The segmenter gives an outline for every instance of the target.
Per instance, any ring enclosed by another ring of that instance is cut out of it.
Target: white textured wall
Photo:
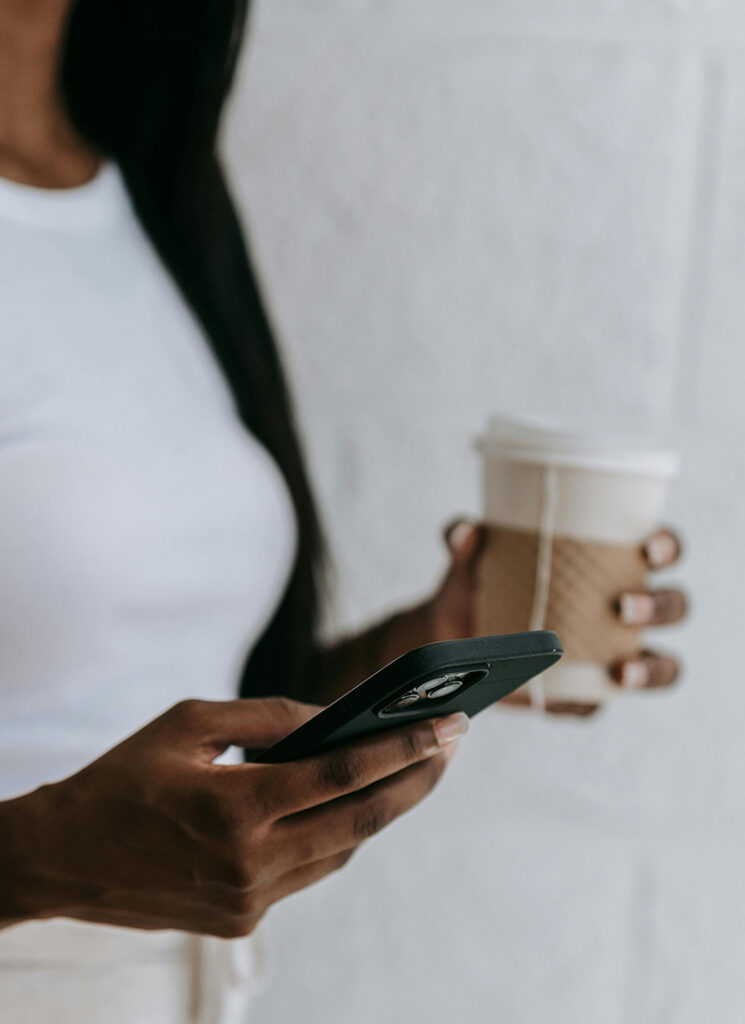
[[[481,716],[436,797],[366,848],[343,874],[280,906],[271,916],[279,978],[257,1007],[256,1023],[491,1022],[502,1024],[739,1024],[745,1017],[745,680],[738,648],[745,612],[742,565],[745,482],[745,1],[726,0],[259,0],[251,48],[230,121],[228,151],[295,383],[314,474],[339,565],[337,629],[355,625],[428,591],[445,565],[438,530],[454,513],[479,511],[479,483],[472,440],[491,412],[543,412],[593,426],[675,427],[686,453],[687,469],[673,496],[672,517],[682,524],[691,548],[683,574],[697,598],[694,622],[659,639],[684,651],[689,671],[676,695],[626,699],[592,722],[551,721],[508,711]]]

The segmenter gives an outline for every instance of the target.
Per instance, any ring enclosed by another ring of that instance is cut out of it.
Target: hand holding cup
[[[671,684],[679,673],[676,660],[644,649],[643,629],[679,621],[686,613],[686,599],[678,589],[649,589],[648,572],[675,564],[682,548],[674,532],[659,528],[669,484],[679,469],[677,452],[635,439],[571,434],[553,426],[494,417],[479,444],[483,467],[484,515],[482,524],[455,523],[445,534],[454,564],[433,604],[433,632],[437,638],[453,635],[508,633],[547,628],[558,632],[566,654],[563,660],[534,681],[516,699],[552,710],[567,710],[586,714],[625,690],[657,688]]]
[[[432,604],[434,639],[443,640],[474,635],[481,560],[487,537],[486,525],[459,518],[446,528],[444,536],[450,555],[450,566]],[[618,594],[611,604],[611,614],[632,634],[643,628],[671,625],[680,621],[687,613],[687,597],[679,588],[645,588]],[[628,656],[607,664],[608,679],[622,692],[651,690],[671,686],[679,677],[680,665],[674,656],[641,648]],[[675,531],[661,528],[639,546],[639,555],[652,573],[675,565],[681,557],[682,545]],[[547,698],[545,706],[547,712],[558,714],[590,715],[598,709],[598,703]],[[502,703],[530,707],[530,692],[521,689]]]

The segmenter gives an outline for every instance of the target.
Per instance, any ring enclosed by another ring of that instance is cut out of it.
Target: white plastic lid
[[[476,444],[481,452],[497,455],[509,461],[591,469],[597,471],[624,472],[670,478],[680,471],[680,454],[675,449],[658,445],[649,439],[631,435],[615,435],[569,432],[561,424],[545,419],[521,420],[497,415],[490,418],[486,433]]]

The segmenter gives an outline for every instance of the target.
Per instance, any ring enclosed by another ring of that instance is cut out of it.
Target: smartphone
[[[292,761],[320,753],[337,746],[417,720],[464,712],[470,717],[506,696],[558,661],[563,653],[557,634],[551,631],[534,631],[518,634],[482,637],[432,643],[413,650],[394,660],[270,748],[250,757],[253,762],[278,763]]]

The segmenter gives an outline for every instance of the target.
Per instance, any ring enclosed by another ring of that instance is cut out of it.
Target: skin
[[[445,530],[445,539],[451,553],[451,568],[434,600],[435,627],[442,640],[460,629],[471,630],[473,622],[476,572],[484,531],[483,526],[460,521]],[[687,599],[684,593],[675,587],[619,594],[614,604],[614,611],[622,623],[633,629],[671,625],[680,622],[687,613]],[[611,680],[620,687],[647,690],[670,686],[678,679],[680,668],[677,659],[668,655],[644,650],[633,657],[607,666]],[[668,529],[661,529],[643,543],[642,552],[652,573],[675,565],[681,556],[682,546],[676,534]],[[587,716],[598,710],[595,705],[572,704],[549,702],[547,709],[550,713]],[[529,699],[525,693],[516,693],[507,702],[517,706],[529,706]]]
[[[362,637],[355,637],[327,653],[319,692],[323,700],[331,699],[374,670],[413,647],[430,642],[473,636],[479,560],[485,535],[484,525],[459,519],[445,529],[444,536],[451,564],[435,593],[420,605],[397,614]],[[675,587],[620,594],[614,603],[614,613],[630,628],[672,625],[684,618],[687,612],[687,597]],[[670,686],[678,679],[680,667],[676,658],[644,649],[633,657],[608,666],[610,679],[620,687],[638,690],[651,690]],[[672,530],[662,529],[643,542],[642,551],[652,573],[678,563],[682,549],[680,540]],[[549,701],[545,709],[550,713],[587,717],[599,709],[594,705]],[[520,690],[499,704],[526,708],[530,706],[527,694]]]
[[[61,36],[72,5],[71,0],[0,0],[0,176],[42,187],[69,187],[83,184],[96,174],[101,157],[76,133],[66,116],[56,83]],[[482,526],[458,519],[444,531],[451,560],[449,571],[437,592],[419,606],[399,613],[375,628],[335,646],[322,659],[319,679],[309,686],[309,697],[322,703],[335,698],[388,661],[410,649],[424,643],[472,635],[476,569],[483,533]],[[679,621],[686,613],[687,601],[680,589],[666,589],[618,596],[616,613],[631,626],[667,625]],[[648,689],[672,685],[680,670],[675,658],[641,650],[636,658],[609,667],[612,679],[620,686]],[[643,549],[652,570],[665,568],[677,562],[682,549],[678,537],[664,529],[648,540]],[[593,706],[549,703],[547,710],[585,715],[596,710]],[[519,693],[508,702],[525,706],[528,698]]]
[[[142,929],[170,928],[228,937],[249,934],[270,905],[345,865],[355,848],[432,791],[468,724],[463,715],[400,729],[384,737],[292,765],[225,767],[212,762],[231,743],[256,749],[277,741],[317,712],[318,707],[277,699],[227,702],[187,701],[172,709],[76,775],[0,805],[0,928],[26,920],[59,916]],[[69,0],[0,0],[0,176],[36,187],[62,188],[82,185],[95,175],[101,160],[68,123],[56,85],[60,40],[70,8]]]
[[[275,742],[313,716],[319,708],[279,698],[256,701],[213,702],[190,700],[179,704],[72,777],[0,805],[0,875],[0,927],[26,920],[61,917],[146,930],[167,928],[231,938],[249,934],[272,904],[344,866],[358,846],[421,800],[435,786],[469,723],[462,714],[401,728],[321,756],[283,765],[214,765],[214,760],[231,744],[257,749]]]
[[[57,74],[62,35],[72,5],[71,0],[0,0],[0,176],[37,187],[64,188],[83,184],[94,176],[100,165],[101,156],[79,136],[67,118],[57,85]]]
[[[416,724],[326,755],[289,765],[218,766],[213,762],[230,744],[256,749],[274,743],[317,712],[317,706],[275,699],[225,702],[186,701],[174,707],[77,774],[0,805],[0,926],[59,916],[148,930],[166,928],[231,937],[250,933],[270,905],[341,867],[362,842],[427,796],[440,777],[468,724],[463,715]],[[80,186],[96,175],[101,158],[68,123],[56,84],[60,42],[71,0],[0,0],[0,176],[33,186],[55,188]],[[438,591],[422,604],[324,652],[319,680],[309,681],[309,696],[322,703],[346,691],[379,666],[420,643],[471,635],[481,527],[461,522],[445,531],[452,564]],[[633,614],[639,625],[677,621],[686,607],[678,590],[619,596],[619,614]],[[678,673],[675,661],[645,651],[626,665],[611,667],[619,684],[643,688],[670,684]],[[680,544],[668,533],[648,545],[656,568],[676,561]],[[585,713],[592,708],[554,707],[555,711]]]

